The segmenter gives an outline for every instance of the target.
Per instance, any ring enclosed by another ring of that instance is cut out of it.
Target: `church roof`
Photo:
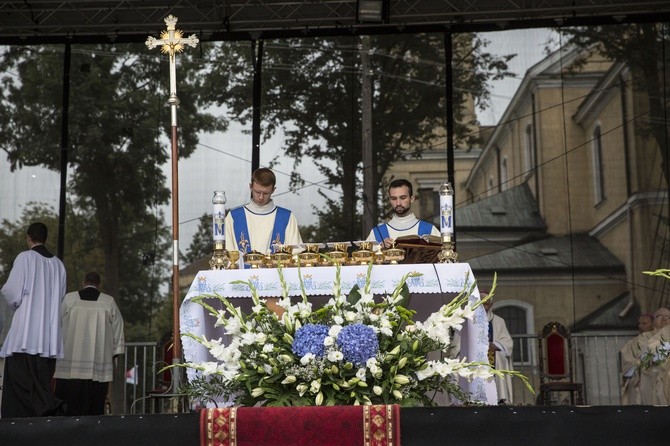
[[[558,271],[577,271],[581,273],[590,272],[606,271],[610,273],[621,273],[625,271],[624,264],[596,239],[586,234],[573,234],[573,235],[549,237],[496,252],[469,259],[468,261],[475,275],[485,272],[518,271],[527,272]]]
[[[458,209],[456,215],[458,228],[463,231],[488,230],[518,231],[523,230],[546,230],[546,225],[540,214],[536,201],[527,184],[525,183],[490,196]]]
[[[639,304],[635,302],[634,307],[625,312],[625,314],[622,318],[620,315],[629,303],[630,299],[630,293],[626,291],[599,308],[575,322],[571,328],[571,332],[596,331],[608,331],[637,330],[637,320],[641,314]]]

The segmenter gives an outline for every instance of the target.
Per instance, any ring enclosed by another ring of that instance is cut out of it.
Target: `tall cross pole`
[[[171,109],[171,154],[172,176],[172,218],[173,240],[173,263],[172,286],[173,308],[173,364],[181,364],[181,349],[179,315],[179,210],[178,187],[177,108],[179,104],[176,87],[176,53],[182,52],[187,44],[195,49],[199,40],[194,34],[187,38],[183,38],[182,31],[176,29],[177,17],[170,15],[164,19],[168,29],[161,32],[159,40],[149,36],[145,44],[150,50],[160,46],[162,54],[169,54],[169,62],[170,92],[168,103]],[[172,372],[172,391],[176,392],[180,384],[179,375],[175,368]]]

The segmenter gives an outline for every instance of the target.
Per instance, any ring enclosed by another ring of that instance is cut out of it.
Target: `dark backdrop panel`
[[[629,407],[608,406],[588,407],[559,406],[555,407],[522,406],[518,407],[471,407],[407,408],[401,410],[401,438],[403,446],[418,446],[515,445],[568,446],[666,444],[670,407],[651,407],[647,406]],[[62,417],[0,420],[0,445],[5,446],[49,445],[96,446],[116,445],[127,446],[199,446],[199,413],[88,417]],[[335,438],[332,444],[340,446]]]

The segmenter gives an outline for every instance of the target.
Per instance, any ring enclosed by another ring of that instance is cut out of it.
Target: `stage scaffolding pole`
[[[173,248],[172,296],[173,306],[173,364],[180,364],[182,355],[181,348],[179,314],[180,297],[179,292],[179,211],[178,188],[178,158],[177,107],[179,103],[176,88],[176,53],[182,52],[187,44],[195,49],[199,40],[194,34],[184,39],[182,32],[176,29],[177,17],[170,15],[164,19],[167,29],[161,32],[159,40],[149,36],[145,45],[150,49],[160,46],[162,54],[169,54],[170,93],[168,101],[171,111],[171,155],[172,177],[172,214]],[[171,372],[172,380],[172,391],[176,392],[180,385],[180,375],[176,369]]]

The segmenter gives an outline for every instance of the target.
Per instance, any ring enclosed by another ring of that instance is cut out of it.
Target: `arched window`
[[[510,334],[514,339],[513,356],[514,363],[529,363],[531,356],[531,351],[532,342],[528,342],[529,338],[521,338],[513,336],[515,335],[531,333],[532,327],[531,328],[532,315],[529,309],[525,308],[528,304],[523,305],[509,304],[505,301],[503,305],[498,306],[494,305],[493,309],[494,313],[504,319],[508,330]]]
[[[592,170],[593,182],[594,204],[595,206],[604,200],[604,180],[602,161],[602,142],[601,129],[599,125],[597,125],[594,130],[592,136],[591,153],[592,151]]]

